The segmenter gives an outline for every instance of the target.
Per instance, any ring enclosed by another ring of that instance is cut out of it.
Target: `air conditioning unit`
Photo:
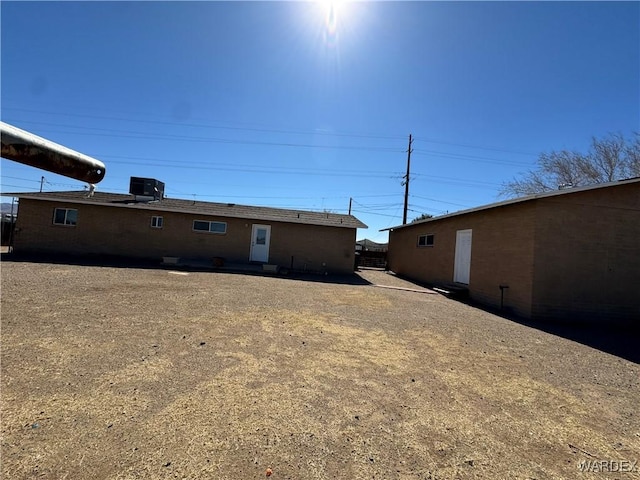
[[[138,177],[130,177],[130,186],[129,193],[137,197],[149,198],[153,200],[161,200],[164,196],[164,192],[165,184],[155,179]]]

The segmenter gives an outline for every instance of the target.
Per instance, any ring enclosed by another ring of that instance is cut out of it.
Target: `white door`
[[[250,255],[250,261],[261,262],[267,263],[269,258],[270,233],[271,227],[270,225],[266,225],[252,224],[252,231]]]
[[[457,231],[456,238],[454,269],[454,282],[465,284],[469,285],[470,273],[472,238],[472,229],[462,230]]]

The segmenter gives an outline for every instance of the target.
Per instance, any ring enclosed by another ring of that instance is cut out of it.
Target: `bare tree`
[[[634,141],[627,144],[626,147],[625,154],[628,160],[627,165],[627,177],[629,178],[640,177],[640,131],[635,136]]]
[[[428,219],[433,218],[433,215],[426,213],[424,213],[419,216],[413,219],[411,222],[412,223],[419,221]]]
[[[521,176],[503,184],[501,195],[509,197],[522,196],[554,190],[565,187],[591,185],[640,176],[640,131],[631,142],[619,134],[612,134],[601,139],[593,138],[588,153],[583,153],[564,150],[540,154],[537,163],[537,168],[525,173]]]

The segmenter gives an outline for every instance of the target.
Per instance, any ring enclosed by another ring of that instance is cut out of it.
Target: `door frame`
[[[251,236],[250,241],[250,250],[249,261],[251,262],[268,263],[269,259],[270,251],[270,243],[271,225],[257,224],[252,224]],[[266,241],[264,247],[266,251],[266,258],[264,261],[260,259],[258,260],[254,259],[254,247],[256,244],[255,242],[257,231],[260,228],[265,229],[267,233],[266,234]]]
[[[456,239],[454,261],[454,272],[453,281],[456,283],[460,283],[469,286],[471,269],[472,241],[472,229],[456,230]],[[463,237],[466,241],[468,237],[468,243],[465,241],[463,246]]]

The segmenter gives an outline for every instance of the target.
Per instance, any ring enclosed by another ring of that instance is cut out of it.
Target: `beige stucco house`
[[[388,260],[389,270],[430,285],[456,285],[466,287],[472,300],[491,307],[505,309],[525,318],[640,322],[640,178],[585,187],[568,189],[510,200],[396,227],[390,229]]]
[[[323,273],[348,273],[354,271],[354,250],[357,228],[367,228],[362,222],[350,215],[320,212],[314,212],[164,198],[150,200],[132,195],[96,192],[90,196],[84,191],[69,192],[11,193],[3,194],[19,198],[19,209],[13,248],[15,253],[37,253],[120,256],[153,259],[165,257],[179,257],[209,259],[223,259],[227,263],[259,263],[276,265],[293,270]]]

